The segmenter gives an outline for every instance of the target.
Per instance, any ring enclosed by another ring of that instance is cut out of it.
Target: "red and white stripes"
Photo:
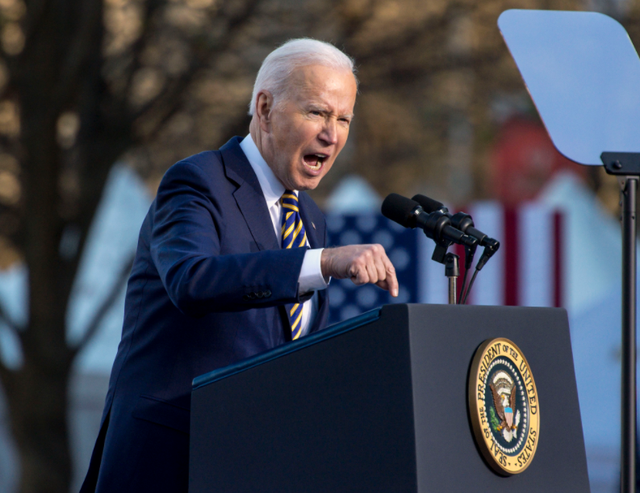
[[[496,202],[479,202],[463,209],[473,217],[477,228],[500,241],[501,247],[479,273],[469,297],[468,304],[491,305],[544,306],[564,306],[563,225],[563,215],[556,210],[538,203],[527,204],[515,209],[509,209]],[[427,303],[447,303],[447,280],[444,276],[444,266],[430,260],[434,245],[431,240],[422,237],[419,246],[419,301]],[[452,251],[460,256],[461,276],[457,281],[460,287],[464,272],[464,249],[456,246]],[[476,261],[481,257],[483,248],[477,248]]]

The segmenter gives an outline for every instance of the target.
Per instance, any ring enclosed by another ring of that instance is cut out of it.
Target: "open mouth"
[[[319,153],[314,154],[308,154],[304,156],[303,161],[304,159],[304,164],[312,170],[320,170],[324,162],[328,157],[327,155]]]

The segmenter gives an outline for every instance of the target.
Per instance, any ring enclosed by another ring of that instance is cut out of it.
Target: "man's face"
[[[266,129],[267,145],[263,148],[265,160],[286,189],[303,190],[315,189],[321,180],[331,167],[347,140],[355,102],[357,88],[354,76],[350,71],[334,69],[319,65],[310,65],[299,69],[292,75],[288,92],[279,103],[271,109]]]

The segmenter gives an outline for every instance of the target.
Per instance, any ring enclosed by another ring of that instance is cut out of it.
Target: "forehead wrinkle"
[[[317,74],[313,72],[314,65],[300,67],[291,74],[288,92],[290,97],[292,96],[307,101],[311,101],[314,96],[318,93],[323,94],[329,93],[335,96],[335,92],[341,84],[332,78],[324,79],[319,79],[323,81],[329,81],[329,83],[324,85],[319,86]],[[349,72],[354,81],[355,83],[355,77]],[[324,67],[320,65],[318,67]]]

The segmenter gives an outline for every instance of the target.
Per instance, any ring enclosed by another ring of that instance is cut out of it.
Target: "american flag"
[[[501,247],[479,273],[468,299],[468,304],[534,306],[563,306],[564,277],[563,270],[563,217],[560,212],[542,204],[530,203],[515,209],[506,208],[497,202],[477,202],[463,209],[473,217],[476,228],[501,242]],[[448,281],[444,274],[444,265],[430,260],[435,244],[419,230],[408,230],[377,213],[353,215],[331,214],[327,217],[329,245],[334,246],[362,243],[378,243],[384,246],[396,269],[400,286],[399,298],[392,299],[386,291],[371,285],[357,287],[349,280],[332,280],[329,287],[331,323],[341,321],[382,305],[392,303],[448,303]],[[448,250],[460,256],[461,275],[458,279],[458,288],[462,283],[464,268],[464,249],[454,246]],[[478,248],[473,268],[483,252]]]

